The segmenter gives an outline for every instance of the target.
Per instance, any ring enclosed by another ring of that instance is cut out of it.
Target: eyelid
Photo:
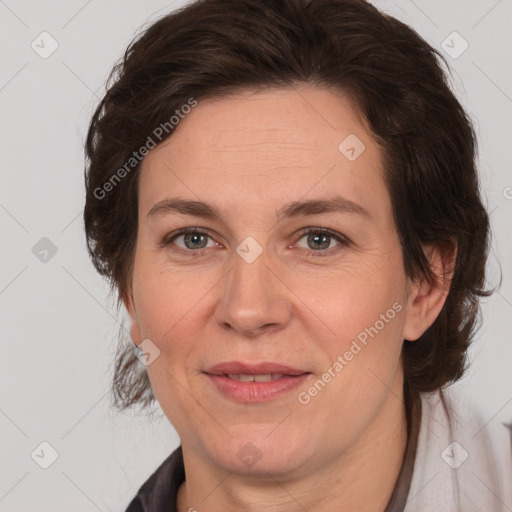
[[[320,233],[328,235],[335,239],[341,243],[345,243],[346,244],[351,243],[349,239],[344,235],[328,228],[318,227],[311,226],[311,227],[304,228],[300,230],[298,234],[301,238],[305,235],[311,233]]]
[[[329,236],[339,242],[338,246],[329,249],[314,251],[316,250],[301,249],[309,253],[308,257],[325,257],[329,256],[338,251],[342,248],[347,247],[353,242],[344,235],[328,228],[316,227],[310,226],[312,227],[303,228],[298,234],[299,238],[295,244],[306,235],[312,233],[316,233],[325,234]]]
[[[159,248],[165,248],[170,245],[172,241],[180,236],[192,233],[206,236],[215,241],[216,245],[223,245],[216,241],[212,232],[207,229],[198,227],[187,227],[166,235],[163,238],[159,244]],[[328,228],[310,226],[300,230],[295,236],[298,239],[291,245],[294,245],[306,235],[313,233],[318,233],[325,234],[335,239],[342,246],[348,246],[352,242],[344,235]],[[179,253],[188,255],[193,253],[196,257],[210,251],[208,250],[212,248],[200,249],[183,249],[176,246],[173,250]],[[314,257],[329,256],[337,247],[328,249],[315,251],[301,248],[301,250],[308,251]]]
[[[214,235],[213,237],[212,232],[204,228],[196,227],[186,227],[165,235],[160,242],[159,245],[160,248],[165,248],[171,244],[175,239],[181,236],[188,234],[194,234],[205,235],[214,241]],[[184,249],[177,247],[179,248],[173,249],[178,252],[185,253],[191,253],[200,254],[208,249],[188,250]],[[216,244],[223,245],[218,242],[215,241]]]

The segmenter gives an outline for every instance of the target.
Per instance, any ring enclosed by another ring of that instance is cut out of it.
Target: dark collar
[[[169,457],[160,465],[140,488],[136,495],[127,508],[125,512],[178,512],[176,507],[178,488],[185,480],[185,474],[181,444],[177,449],[173,451]]]
[[[417,394],[416,397],[411,399],[411,404],[407,403],[406,397],[406,408],[408,420],[408,437],[407,444],[400,473],[394,488],[392,495],[384,512],[401,512],[405,509],[412,479],[413,472],[416,456],[421,420],[422,406],[420,397]]]

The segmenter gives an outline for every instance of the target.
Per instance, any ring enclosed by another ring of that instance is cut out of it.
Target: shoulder
[[[149,512],[155,510],[168,510],[172,512],[176,510],[176,501],[178,488],[185,479],[182,450],[180,445],[177,449],[172,452],[140,487],[137,493],[128,506],[125,512]]]
[[[512,434],[510,427],[501,422],[485,420],[478,408],[472,406],[468,398],[459,391],[448,389],[441,392],[422,394],[422,415],[412,480],[405,512],[423,512],[427,510],[435,510],[439,512],[451,512],[462,509],[466,512],[511,510],[512,502]]]

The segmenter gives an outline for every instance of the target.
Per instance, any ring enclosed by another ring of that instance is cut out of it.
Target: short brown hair
[[[249,90],[292,87],[300,83],[340,89],[352,96],[383,150],[385,179],[402,248],[407,277],[435,279],[420,243],[457,243],[457,253],[451,287],[443,309],[431,327],[414,343],[403,343],[405,387],[418,393],[437,390],[460,378],[466,367],[466,352],[478,326],[480,310],[479,298],[491,294],[483,288],[489,241],[489,221],[480,196],[475,159],[476,142],[471,122],[448,86],[441,56],[412,29],[361,0],[199,0],[154,22],[132,42],[108,79],[108,90],[92,117],[86,141],[86,199],[84,218],[88,250],[96,268],[118,292],[118,305],[128,296],[137,234],[138,182],[140,163],[129,170],[105,192],[105,184],[121,169],[152,132],[192,98],[199,100]],[[116,360],[113,388],[114,404],[121,410],[138,403],[144,407],[154,401],[149,378],[131,350],[121,344]]]

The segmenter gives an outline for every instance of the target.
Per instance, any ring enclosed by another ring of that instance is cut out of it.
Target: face
[[[180,123],[172,137],[148,153],[142,164],[139,187],[139,223],[132,284],[132,298],[126,302],[132,319],[131,335],[136,344],[148,339],[156,358],[146,367],[157,399],[186,449],[228,471],[290,475],[323,465],[351,449],[398,408],[403,381],[400,353],[408,325],[408,281],[404,271],[399,240],[392,217],[390,198],[384,182],[381,150],[348,97],[337,91],[303,86],[201,101]]]

